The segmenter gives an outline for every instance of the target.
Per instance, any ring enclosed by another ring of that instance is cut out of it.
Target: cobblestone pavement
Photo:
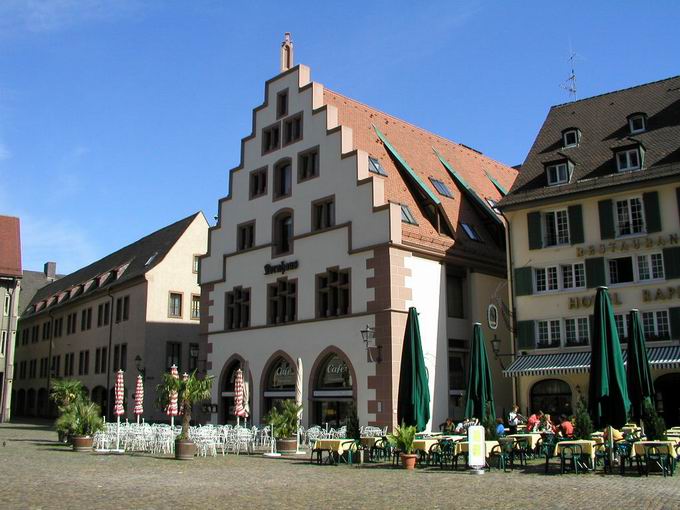
[[[508,473],[494,471],[478,475],[427,468],[409,472],[385,466],[310,466],[308,456],[296,459],[268,459],[258,455],[228,455],[182,463],[173,459],[140,455],[103,455],[73,452],[55,441],[56,435],[48,426],[41,424],[1,424],[0,429],[0,509],[105,509],[232,508],[238,505],[244,508],[369,508],[373,510],[385,508],[567,508],[680,508],[680,476],[665,479],[659,474],[648,477],[591,474],[577,475],[544,475],[540,465]]]

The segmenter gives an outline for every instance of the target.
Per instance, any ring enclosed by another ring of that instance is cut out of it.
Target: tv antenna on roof
[[[570,47],[570,55],[568,61],[570,64],[570,75],[564,83],[560,85],[569,95],[570,101],[575,101],[577,98],[577,90],[575,68],[575,62],[577,55]]]

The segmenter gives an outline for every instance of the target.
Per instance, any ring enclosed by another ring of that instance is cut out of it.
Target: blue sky
[[[293,32],[296,62],[311,66],[313,78],[327,87],[479,150],[511,166],[522,162],[550,106],[569,100],[561,85],[568,76],[570,46],[575,51],[579,98],[680,74],[679,3],[674,1],[560,2],[502,2],[465,1],[417,2],[269,2],[98,0],[3,0],[0,4],[0,213],[21,216],[24,268],[41,269],[44,261],[56,260],[60,272],[71,272],[165,225],[201,209],[212,222],[219,198],[227,194],[227,172],[239,162],[240,139],[251,132],[251,110],[262,102],[264,81],[278,73],[278,49],[284,31]]]

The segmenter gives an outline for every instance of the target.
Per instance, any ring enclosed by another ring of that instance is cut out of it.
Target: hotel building
[[[518,400],[525,411],[538,410],[554,413],[570,413],[580,395],[587,396],[594,297],[596,286],[607,285],[612,298],[623,349],[626,345],[628,312],[635,307],[641,311],[659,408],[670,425],[680,423],[680,267],[680,76],[552,107],[526,159],[512,189],[499,205],[509,223],[509,263],[512,281],[517,357],[504,373],[516,379]]]
[[[15,381],[12,402],[15,416],[49,416],[55,413],[47,397],[51,380],[58,378],[75,378],[81,380],[91,400],[100,404],[107,417],[111,416],[115,373],[121,368],[125,373],[125,403],[126,417],[133,419],[135,385],[138,373],[145,377],[144,416],[147,420],[167,420],[165,413],[156,406],[156,385],[160,383],[162,373],[176,364],[180,371],[205,370],[205,340],[199,335],[200,289],[198,282],[199,255],[204,254],[207,241],[208,224],[202,213],[196,213],[147,236],[89,265],[40,288],[21,313],[17,338]]]
[[[517,171],[494,161],[475,150],[443,138],[328,89],[311,80],[309,67],[292,65],[292,45],[287,38],[282,47],[281,73],[265,83],[264,103],[254,109],[252,133],[241,141],[241,163],[229,173],[229,195],[219,201],[218,224],[210,229],[208,251],[201,263],[202,329],[207,338],[208,372],[216,377],[213,393],[214,422],[233,421],[233,379],[236,368],[246,367],[252,420],[259,422],[276,401],[294,397],[296,359],[302,358],[304,387],[304,424],[341,424],[355,404],[361,424],[395,425],[400,360],[408,308],[417,307],[430,387],[433,429],[451,415],[462,419],[469,344],[474,321],[483,322],[488,343],[496,335],[504,349],[510,349],[509,330],[500,310],[507,308],[505,226],[494,205],[514,181]],[[491,357],[499,413],[512,404],[511,381],[502,378],[501,365]],[[488,327],[489,304],[491,311],[493,329]]]

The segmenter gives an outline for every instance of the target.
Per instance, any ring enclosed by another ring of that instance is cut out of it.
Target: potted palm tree
[[[297,448],[297,432],[298,414],[302,407],[297,405],[294,400],[287,399],[276,405],[268,414],[265,419],[265,422],[273,427],[273,436],[276,440],[277,444],[277,451],[284,453],[294,453]]]
[[[189,432],[193,404],[210,399],[213,381],[213,377],[198,378],[195,371],[190,375],[178,379],[167,373],[163,374],[163,381],[158,387],[158,400],[162,407],[166,407],[171,393],[176,392],[178,396],[179,409],[182,416],[182,431],[175,443],[175,459],[180,460],[193,460],[196,453],[196,444],[190,439]]]
[[[389,443],[400,452],[400,457],[404,468],[410,470],[414,469],[418,456],[419,455],[413,453],[413,444],[416,434],[416,428],[413,426],[405,426],[403,423],[401,427],[395,426],[394,432],[388,436]]]
[[[79,452],[91,451],[93,443],[93,435],[104,428],[104,423],[101,415],[99,406],[83,398],[81,398],[69,405],[62,413],[56,421],[57,430],[63,433],[68,434],[72,437],[73,450]]]
[[[60,417],[73,404],[85,398],[84,391],[81,381],[74,379],[57,379],[52,381],[50,392],[50,398],[57,406]],[[69,420],[64,418],[61,423],[56,425],[59,442],[69,442],[73,434],[68,424]]]

